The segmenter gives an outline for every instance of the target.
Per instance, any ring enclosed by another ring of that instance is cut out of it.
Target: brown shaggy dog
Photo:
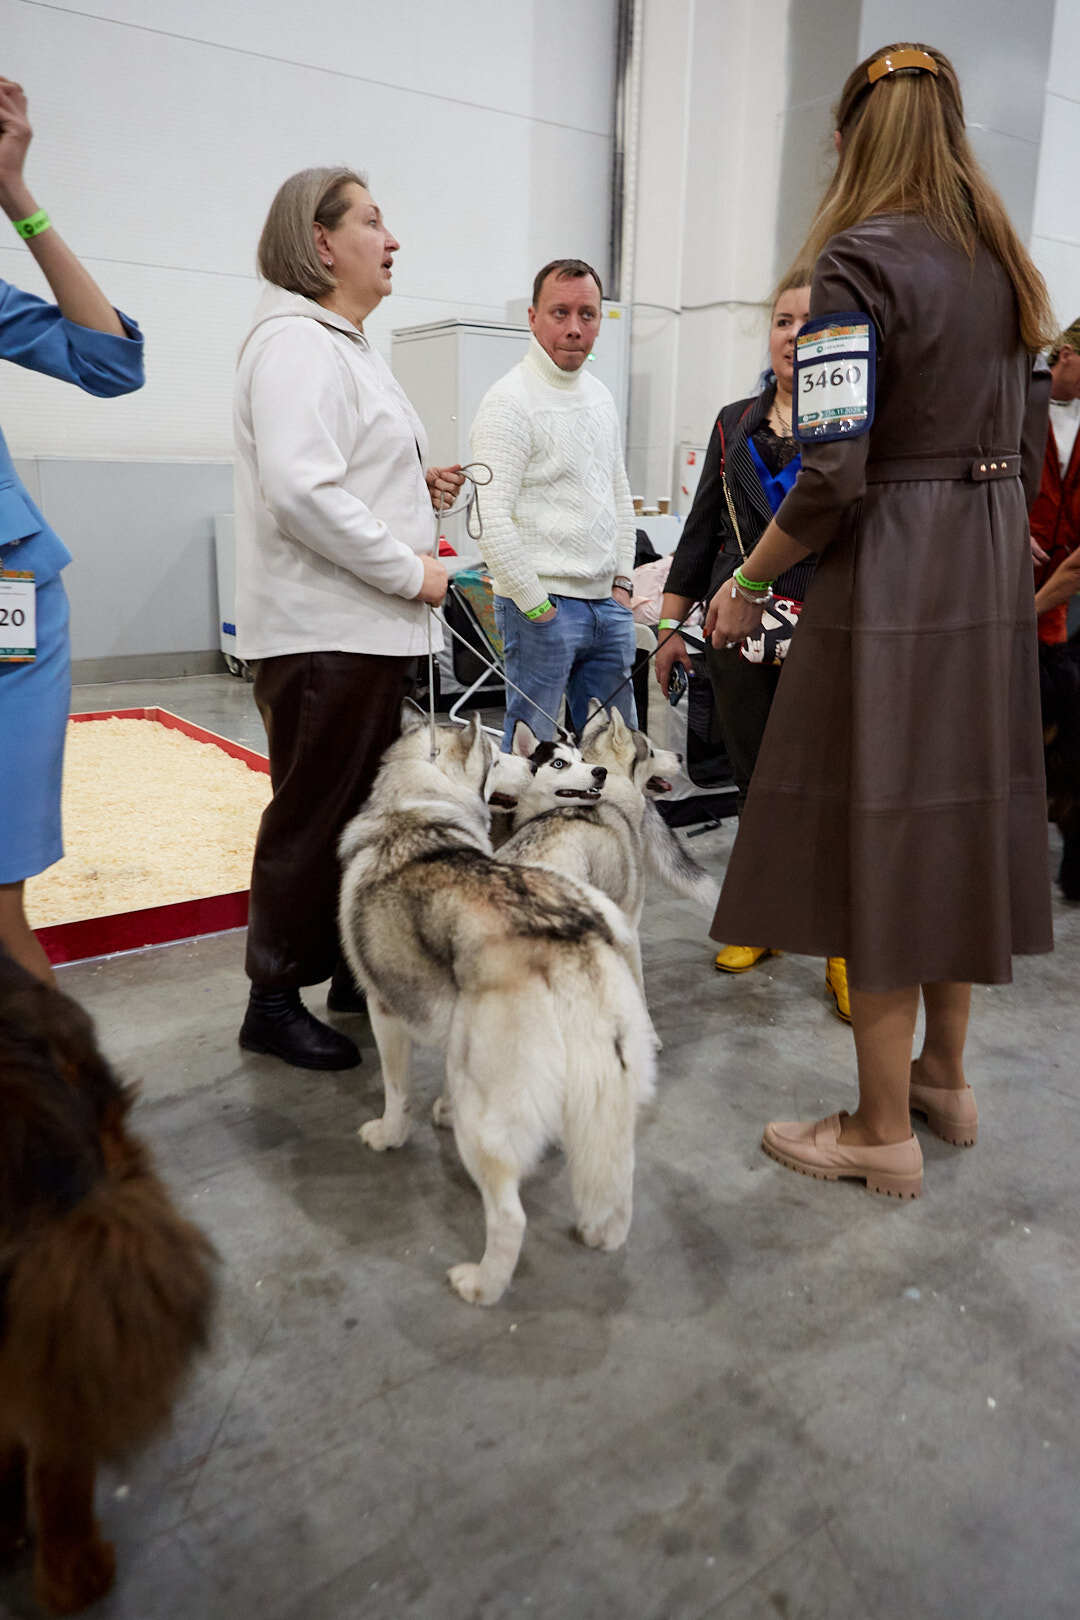
[[[39,1603],[60,1613],[75,1612],[103,1595],[115,1577],[114,1549],[102,1540],[92,1507],[96,1466],[141,1444],[167,1417],[194,1351],[205,1343],[213,1295],[214,1251],[201,1231],[178,1215],[143,1146],[125,1130],[133,1093],[119,1084],[97,1046],[91,1020],[71,998],[39,982],[0,953],[0,1560],[23,1546],[31,1522],[36,1539],[35,1590]]]

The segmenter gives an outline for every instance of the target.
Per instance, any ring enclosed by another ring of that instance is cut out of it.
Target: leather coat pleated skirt
[[[878,348],[876,414],[869,434],[805,449],[800,477],[778,513],[780,527],[821,557],[770,715],[712,930],[714,938],[847,958],[852,987],[875,992],[931,981],[1007,982],[1013,956],[1052,950],[1046,814],[1033,589],[1026,509],[1038,486],[1047,405],[1032,389],[1030,357],[1020,347],[1013,290],[998,262],[980,247],[972,261],[913,218],[886,215],[842,234],[827,245],[815,270],[812,314],[865,312],[875,324]]]

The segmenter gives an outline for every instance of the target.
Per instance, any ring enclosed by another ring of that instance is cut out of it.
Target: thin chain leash
[[[479,499],[479,489],[492,483],[493,471],[488,464],[476,460],[458,468],[472,488],[463,506],[445,508],[435,507],[434,518],[433,559],[438,557],[441,529],[447,518],[466,510],[466,533],[476,542],[483,537],[483,522]],[[437,751],[433,636],[432,625],[436,610],[429,603],[426,623],[427,637],[428,712],[429,732],[429,755],[431,762],[435,760]],[[440,613],[440,622],[446,622]],[[476,475],[485,472],[486,477]]]

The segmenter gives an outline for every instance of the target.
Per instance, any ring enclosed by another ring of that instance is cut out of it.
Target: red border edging
[[[248,890],[41,927],[35,931],[51,964],[62,964],[244,927],[248,916]],[[128,709],[86,712],[69,716],[74,722],[113,718],[149,720],[180,731],[200,742],[211,743],[253,769],[269,775],[269,763],[266,757],[157,706]]]
[[[114,718],[123,719],[144,719],[159,723],[167,729],[175,729],[197,741],[214,744],[230,756],[240,760],[254,770],[269,774],[269,762],[265,756],[157,706],[119,710],[82,712],[70,715],[68,720],[75,722]]]

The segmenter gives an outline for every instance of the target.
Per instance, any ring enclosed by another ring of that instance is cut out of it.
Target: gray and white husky
[[[599,888],[621,911],[636,932],[643,912],[647,873],[711,913],[717,903],[718,885],[692,858],[658,812],[650,794],[671,787],[660,771],[671,774],[681,766],[678,756],[656,749],[644,732],[632,731],[618,713],[610,714],[597,704],[591,711],[579,751],[561,743],[540,743],[525,722],[518,722],[513,737],[513,754],[528,760],[531,774],[517,784],[512,834],[499,850],[499,859],[522,864],[549,866]],[[636,977],[642,983],[638,954]]]
[[[623,957],[629,932],[621,913],[602,894],[555,872],[514,866],[492,859],[483,794],[495,749],[475,717],[466,729],[439,726],[432,760],[427,726],[407,708],[402,737],[387,751],[367,805],[341,836],[340,934],[352,971],[365,988],[383,1072],[384,1114],[361,1128],[362,1139],[376,1151],[403,1145],[409,1133],[409,1065],[413,1042],[445,1051],[448,1094],[457,1147],[485,1202],[486,1244],[481,1262],[455,1265],[448,1274],[454,1289],[470,1303],[493,1304],[506,1289],[517,1262],[526,1222],[518,1187],[551,1142],[562,1142],[567,1152],[581,1238],[590,1246],[613,1250],[625,1241],[631,1220],[635,1114],[654,1086],[651,1026],[639,991]]]

